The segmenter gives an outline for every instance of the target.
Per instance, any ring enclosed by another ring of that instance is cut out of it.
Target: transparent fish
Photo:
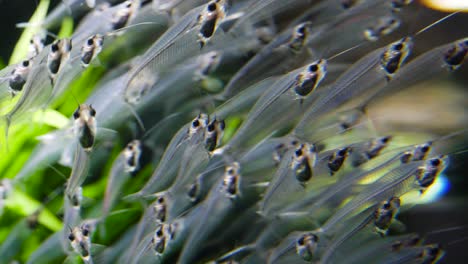
[[[82,258],[83,262],[88,263],[93,263],[91,256],[91,242],[90,238],[91,232],[90,228],[87,224],[83,224],[83,225],[75,227],[71,230],[68,235],[68,239],[75,253],[76,253]]]
[[[279,114],[283,112],[280,107],[280,102],[289,109],[293,108],[283,101],[279,101],[281,96],[284,95],[286,101],[291,101],[291,97],[303,98],[314,90],[321,82],[327,73],[325,60],[318,60],[302,68],[300,68],[285,75],[274,83],[259,99],[251,110],[251,113],[233,138],[225,148],[229,150],[232,146],[237,145],[242,146],[243,141],[250,137],[251,133],[258,132],[254,129],[259,127],[257,123],[268,121],[271,126],[274,121],[279,122]],[[291,111],[291,116],[284,116],[284,120],[290,120],[295,112]],[[300,103],[292,101],[292,102],[297,104],[296,109],[300,112]],[[267,118],[275,118],[272,120],[266,118],[265,114],[271,116]]]
[[[64,0],[59,3],[48,15],[43,23],[45,28],[54,28],[59,26],[62,19],[66,16],[70,15],[75,16],[79,16],[84,13],[88,11],[90,7],[88,4],[84,4],[84,0]],[[117,2],[116,0],[106,1],[100,0],[96,0],[95,5],[96,9],[107,2],[113,3]],[[94,0],[90,0],[91,3]]]
[[[140,162],[140,158],[142,151],[142,146],[140,140],[133,140],[129,142],[120,155],[115,159],[115,165],[111,169],[107,187],[106,186],[106,190],[103,207],[104,214],[107,214],[112,207],[112,206],[118,198],[118,195],[126,180],[128,180],[130,175],[138,170]]]
[[[316,100],[313,107],[308,109],[299,123],[296,128],[297,133],[302,133],[305,128],[306,124],[310,122],[313,117],[337,107],[345,101],[350,99],[354,93],[361,92],[367,87],[374,88],[379,85],[385,85],[387,79],[395,73],[408,56],[412,45],[411,38],[404,38],[387,46],[376,50],[367,55],[358,61],[346,72],[341,75],[330,88],[328,94]]]
[[[92,149],[96,135],[97,126],[95,121],[96,111],[91,105],[83,104],[78,106],[78,107],[73,114],[74,122],[74,133],[83,149],[88,152]]]
[[[170,223],[161,225],[155,229],[142,239],[138,241],[139,243],[137,248],[131,252],[132,257],[131,262],[132,263],[150,262],[163,263],[167,261],[171,261],[185,244],[185,241],[191,232],[190,227],[197,222],[197,218],[203,212],[202,208],[197,208],[181,218],[176,219]],[[158,230],[160,231],[158,235]]]
[[[225,174],[212,188],[209,195],[204,202],[204,209],[200,219],[193,227],[192,231],[186,241],[179,260],[180,261],[185,263],[190,261],[194,258],[197,251],[201,246],[200,241],[201,241],[212,233],[215,227],[220,225],[222,220],[232,215],[236,200],[246,195],[242,191],[238,189],[238,185],[241,181],[238,169],[235,164],[226,168]]]
[[[453,249],[435,244],[437,239],[407,233],[407,212],[412,216],[414,203],[426,203],[432,195],[440,198],[448,189],[446,173],[451,184],[455,184],[452,170],[443,171],[451,162],[457,170],[458,157],[453,156],[465,152],[466,131],[464,127],[463,91],[438,86],[436,96],[417,91],[396,110],[384,100],[415,84],[440,85],[436,80],[455,86],[465,83],[458,75],[465,70],[466,38],[461,22],[467,17],[462,11],[443,16],[411,1],[381,0],[280,1],[276,0],[186,0],[80,1],[68,0],[59,4],[40,25],[23,23],[29,44],[22,37],[15,52],[23,54],[25,60],[0,70],[0,106],[10,132],[11,154],[7,151],[0,163],[2,179],[0,187],[0,207],[5,208],[0,229],[0,250],[6,262],[45,263],[363,263],[436,263]],[[56,227],[29,229],[25,221],[31,197],[44,196],[53,184],[65,189],[63,199],[54,199],[47,210],[63,220]],[[72,22],[77,25],[69,37],[59,39],[53,35],[61,24],[60,37],[69,31]],[[430,119],[436,108],[439,104],[448,118]],[[444,16],[418,31],[412,29],[417,25]],[[397,114],[407,108],[407,116]]]
[[[236,93],[236,87],[249,87],[247,86],[262,78],[274,75],[276,73],[282,73],[280,70],[290,65],[284,62],[292,57],[298,59],[305,54],[301,52],[305,43],[306,39],[310,33],[311,27],[310,23],[302,23],[291,29],[279,35],[276,39],[272,41],[261,50],[246,64],[234,75],[226,86],[223,92],[223,97],[228,98]],[[282,62],[280,67],[276,67],[278,62]]]
[[[67,182],[66,194],[72,196],[76,189],[83,184],[88,174],[91,153],[96,137],[97,129],[95,117],[96,113],[95,109],[91,105],[81,104],[76,110],[73,115],[74,121],[73,132],[78,146],[75,148],[75,152],[71,175],[70,176]]]
[[[434,182],[434,178],[444,168],[443,159],[433,158],[424,163],[425,162],[414,162],[400,167],[391,171],[375,182],[374,181],[374,186],[379,186],[378,189],[369,187],[369,190],[361,193],[350,202],[331,217],[320,229],[324,233],[335,224],[337,220],[343,218],[354,210],[361,206],[365,205],[365,203],[383,195],[401,195],[409,191],[414,188],[419,189],[422,191]]]
[[[44,56],[39,55],[32,64],[36,66],[29,72],[28,77],[24,85],[19,99],[8,113],[4,116],[6,123],[5,129],[6,131],[6,136],[8,139],[8,131],[10,126],[14,121],[22,119],[28,114],[41,107],[46,101],[51,91],[52,84],[49,76],[47,73],[46,65],[41,62]]]
[[[124,95],[128,97],[129,92],[133,90],[141,90],[141,87],[134,87],[137,83],[132,83],[144,76],[146,78],[154,74],[155,70],[157,73],[158,62],[157,58],[162,54],[164,54],[164,51],[173,46],[177,39],[185,35],[190,37],[184,41],[178,41],[184,45],[190,43],[192,44],[196,43],[196,34],[189,34],[186,31],[191,29],[195,25],[197,17],[203,9],[203,6],[193,10],[188,13],[177,23],[168,29],[146,52],[143,56],[138,66],[135,67],[129,75],[127,82],[127,87]],[[181,49],[175,49],[178,53]]]
[[[166,149],[163,156],[162,156],[157,168],[153,173],[150,179],[139,192],[131,196],[141,197],[155,192],[162,191],[169,187],[172,184],[176,177],[177,166],[173,166],[174,162],[179,162],[185,150],[192,145],[197,143],[197,137],[200,141],[205,128],[208,123],[207,115],[200,115],[194,119],[191,123],[181,128],[173,138]]]
[[[25,60],[20,63],[17,65],[15,67],[12,71],[10,76],[5,78],[8,78],[8,85],[11,95],[14,96],[20,92],[22,91],[32,67],[32,61],[30,58],[29,60]]]
[[[463,47],[463,43],[467,39],[461,39],[456,41],[437,47],[420,55],[407,64],[402,67],[400,71],[396,73],[392,80],[386,86],[376,90],[376,91],[358,106],[358,108],[365,108],[366,106],[385,94],[389,93],[390,91],[394,93],[403,88],[432,77],[441,75],[446,72],[455,70],[463,64],[466,53],[465,54],[466,48],[459,49],[456,47]],[[450,62],[447,58],[452,57],[448,54],[453,54],[453,58],[458,58]]]
[[[70,194],[66,194],[64,198],[64,228],[62,232],[62,237],[61,242],[64,252],[68,253],[74,250],[70,246],[68,238],[69,229],[73,228],[79,224],[82,220],[81,213],[82,200],[83,200],[82,192],[82,188],[79,187],[74,190],[74,193]]]
[[[132,0],[130,1],[125,1],[117,5],[110,7],[108,3],[104,3],[98,6],[85,17],[79,24],[73,34],[72,39],[73,42],[79,44],[83,43],[91,36],[97,34],[105,35],[107,33],[123,28],[137,15],[137,11],[140,7],[140,0]]]
[[[380,177],[376,175],[383,175],[388,171],[398,168],[403,163],[408,162],[407,159],[411,160],[412,154],[404,150],[400,150],[398,153],[393,155],[385,161],[372,168],[369,170],[359,170],[346,174],[343,179],[338,181],[333,185],[323,190],[320,194],[307,196],[286,208],[283,214],[285,216],[296,215],[307,215],[312,214],[328,203],[342,199],[347,196],[346,190],[350,190],[352,186],[360,180],[370,177]],[[419,146],[420,145],[413,147],[413,151],[418,152]],[[420,156],[419,159],[415,159],[415,161],[425,159]],[[300,213],[302,210],[304,214]],[[411,149],[412,147],[407,148]]]

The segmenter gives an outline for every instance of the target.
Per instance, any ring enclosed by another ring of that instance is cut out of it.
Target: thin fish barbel
[[[386,94],[395,92],[416,83],[456,70],[463,65],[468,49],[466,43],[468,38],[464,38],[453,42],[436,47],[422,54],[407,64],[403,66],[399,72],[397,72],[390,82],[385,86],[380,89],[376,89],[371,95],[367,95],[367,99],[362,102],[357,108],[360,109],[364,109],[374,101]]]
[[[83,197],[82,193],[82,189],[83,188],[79,187],[74,190],[74,193],[70,194],[66,194],[64,198],[64,221],[63,219],[64,227],[61,233],[62,237],[61,240],[61,244],[64,251],[68,254],[73,250],[70,246],[68,239],[68,229],[76,226],[82,221],[81,214],[81,209]]]
[[[48,54],[47,61],[47,67],[52,84],[54,84],[56,80],[58,74],[62,71],[69,60],[71,56],[72,46],[72,40],[64,38],[66,39],[60,39],[53,42],[50,46],[50,50]]]
[[[400,199],[397,197],[392,197],[388,199],[368,208],[357,215],[346,221],[346,224],[342,224],[334,227],[336,235],[326,234],[314,231],[304,232],[294,232],[284,239],[282,243],[277,247],[273,249],[268,259],[269,263],[285,263],[285,261],[300,260],[307,261],[318,260],[322,263],[327,263],[334,253],[336,253],[339,246],[355,235],[359,232],[367,236],[375,235],[368,227],[373,222],[373,229],[383,226],[387,228],[391,225],[400,208]]]
[[[284,73],[302,65],[307,61],[326,57],[348,48],[364,42],[363,36],[355,33],[356,28],[363,30],[381,15],[385,14],[389,11],[375,3],[370,8],[366,5],[334,18],[332,23],[324,25],[317,25],[311,20],[307,20],[301,23],[297,22],[281,33],[261,50],[242,68],[234,75],[226,87],[221,97],[228,98],[237,93],[240,88],[266,77]],[[348,34],[348,31],[352,33],[354,37],[341,38],[343,34]],[[372,14],[369,14],[369,10],[373,10]],[[356,21],[356,16],[360,19]]]
[[[319,230],[319,232],[326,232],[334,226],[339,220],[344,218],[354,210],[379,197],[391,195],[401,195],[416,188],[423,190],[429,186],[423,186],[424,176],[421,175],[426,169],[431,172],[432,177],[435,172],[435,176],[443,170],[445,166],[443,163],[447,161],[437,158],[426,161],[418,161],[403,165],[391,171],[370,185],[368,191],[363,191],[337,212],[331,216]],[[430,178],[433,180],[428,183],[429,185],[433,183],[434,178]],[[432,165],[433,160],[439,163]]]
[[[92,264],[93,262],[91,256],[91,242],[90,238],[91,232],[90,228],[88,224],[83,224],[80,226],[76,226],[68,233],[67,237],[73,249],[82,259],[85,264]]]
[[[21,93],[20,98],[9,112],[4,117],[6,122],[5,129],[6,140],[8,137],[8,132],[11,124],[14,118],[20,119],[29,112],[36,110],[44,104],[46,98],[50,94],[52,86],[49,75],[47,73],[47,67],[44,62],[46,56],[45,51],[35,58],[34,66],[31,71]]]
[[[361,93],[367,89],[385,85],[389,77],[393,75],[398,70],[400,66],[406,59],[412,47],[412,42],[411,38],[404,38],[387,46],[373,51],[352,65],[349,70],[342,74],[331,86],[328,93],[315,101],[311,108],[308,109],[295,129],[295,133],[299,135],[304,133],[308,123],[319,115],[339,106],[357,94]],[[391,66],[387,63],[391,62]]]
[[[140,0],[130,0],[111,7],[105,4],[98,7],[88,14],[80,23],[77,27],[72,36],[72,42],[79,44],[83,43],[91,36],[97,34],[103,35],[109,32],[117,31],[130,23],[135,17],[137,15],[140,8]]]
[[[68,67],[59,74],[51,97],[49,101],[53,101],[58,98],[68,89],[70,83],[82,74],[89,65],[101,66],[98,56],[103,49],[107,51],[114,49],[118,50],[122,48],[122,44],[116,46],[115,43],[119,43],[119,40],[125,38],[129,39],[128,45],[134,45],[144,41],[141,36],[144,35],[135,34],[137,30],[149,31],[156,36],[164,29],[168,22],[168,17],[164,14],[157,14],[153,12],[148,7],[144,7],[140,12],[130,14],[126,17],[125,24],[113,30],[110,26],[99,30],[89,30],[78,36],[71,36],[75,46],[81,47],[72,50],[72,57]],[[87,29],[91,29],[94,25],[84,27]],[[87,33],[92,35],[83,35]],[[141,29],[144,25],[145,29]],[[77,66],[81,64],[82,67]],[[132,8],[132,6],[127,8]]]
[[[304,131],[308,123],[318,116],[340,106],[348,101],[357,94],[361,94],[368,89],[371,88],[378,90],[387,85],[399,71],[402,65],[410,54],[413,48],[413,38],[423,33],[453,16],[457,13],[452,13],[441,18],[415,33],[413,37],[408,36],[379,49],[373,51],[362,58],[352,65],[348,71],[338,78],[327,95],[317,100],[314,104],[304,115],[296,127],[294,132],[299,136],[303,136],[306,132]],[[351,89],[347,88],[354,87]]]
[[[200,134],[201,132],[203,136],[203,132],[208,122],[206,114],[201,116],[197,117],[189,124],[182,127],[171,140],[164,153],[156,169],[153,173],[151,177],[140,191],[126,198],[129,199],[136,198],[140,198],[153,193],[162,191],[171,186],[175,179],[177,174],[177,166],[173,166],[174,162],[180,162],[185,149],[194,144],[200,143],[202,138]],[[194,140],[190,140],[192,136],[195,136]]]
[[[178,172],[175,180],[171,187],[167,189],[165,196],[168,205],[167,220],[170,221],[178,216],[188,209],[192,204],[188,195],[180,196],[180,194],[186,192],[188,186],[196,181],[196,176],[204,170],[209,161],[209,155],[203,144],[199,143],[200,144],[192,145],[185,150],[180,163]]]
[[[151,48],[147,50],[146,54],[143,58],[131,72],[128,81],[128,86],[124,93],[124,98],[130,103],[132,103],[132,94],[144,94],[148,88],[140,82],[143,79],[159,79],[167,70],[169,66],[174,66],[184,61],[191,55],[198,55],[201,51],[198,42],[200,42],[199,32],[203,26],[197,23],[196,13],[188,13],[180,22],[172,27],[155,42]],[[223,43],[227,42],[225,35],[220,35],[218,39],[214,35],[213,42],[218,42]],[[203,38],[207,41],[212,38],[210,35],[210,38]],[[217,47],[210,47],[209,50],[213,50]],[[220,6],[216,2],[215,6]]]
[[[316,22],[317,17],[320,17],[321,12],[315,16],[309,17],[307,21],[314,25],[313,29],[307,41],[306,46],[315,56],[328,57],[350,47],[363,45],[370,40],[367,36],[366,32],[374,34],[374,40],[378,40],[382,36],[392,34],[398,27],[400,23],[391,23],[386,21],[398,21],[396,15],[391,12],[386,0],[379,0],[375,1],[361,1],[351,8],[347,9],[335,16],[329,16],[333,18],[325,23]],[[383,24],[378,28],[382,30],[374,29],[375,24]],[[328,1],[321,4],[328,4]],[[327,9],[328,6],[323,8]]]
[[[14,69],[11,71],[10,76],[5,76],[4,82],[8,80],[8,89],[12,97],[16,96],[18,93],[22,91],[25,84],[28,78],[28,76],[33,66],[33,59],[27,59],[14,66]],[[3,94],[0,98],[6,97]]]
[[[178,38],[184,34],[194,26],[196,22],[197,17],[204,8],[205,7],[199,7],[189,12],[177,23],[171,27],[149,48],[145,53],[141,60],[138,64],[129,74],[127,82],[127,87],[124,93],[124,96],[128,96],[129,92],[133,89],[139,89],[136,87],[131,87],[132,81],[140,76],[152,75],[155,74],[152,68],[153,60],[159,56],[159,54],[172,45]],[[149,67],[150,68],[148,73],[145,73],[145,68],[147,72]]]
[[[142,153],[142,145],[141,141],[137,140],[133,140],[129,142],[116,159],[110,171],[109,177],[106,188],[104,197],[103,206],[103,214],[107,215],[110,211],[119,197],[118,196],[120,193],[123,186],[133,173],[134,173],[139,169],[140,161],[140,157]]]
[[[223,219],[230,219],[237,210],[235,210],[235,204],[241,199],[247,198],[248,194],[243,192],[239,188],[241,184],[241,177],[239,164],[235,163],[235,162],[226,167],[225,173],[212,188],[208,196],[203,203],[203,212],[197,223],[192,227],[192,231],[186,240],[184,247],[181,252],[179,260],[182,263],[189,263],[195,256],[202,245],[201,241],[206,238],[221,224]]]
[[[285,94],[292,90],[294,91],[289,92],[299,98],[303,98],[315,89],[323,79],[327,73],[326,68],[327,64],[325,60],[318,60],[305,67],[302,67],[283,76],[270,87],[257,101],[250,112],[250,114],[237,132],[233,139],[232,138],[224,148],[229,149],[246,139],[247,133],[251,133],[260,117],[265,113],[267,109],[271,106],[284,94],[289,98],[290,94]]]
[[[307,197],[292,204],[282,211],[284,212],[279,215],[287,216],[296,215],[312,215],[325,204],[331,201],[335,201],[347,190],[348,190],[360,180],[373,175],[383,174],[387,171],[395,169],[412,159],[413,153],[400,149],[397,154],[393,155],[383,162],[368,170],[360,170],[346,174],[343,179],[340,180],[335,184],[322,191],[317,197],[315,196]],[[421,145],[415,145],[406,148],[414,153],[419,150]],[[423,160],[426,159],[420,156],[413,161]],[[429,153],[429,150],[425,152]]]
[[[286,32],[282,33],[263,48],[232,77],[226,86],[221,97],[228,98],[239,92],[238,90],[243,86],[247,86],[262,78],[274,75],[286,66],[289,66],[286,60],[291,60],[291,58],[297,58],[291,64],[298,60],[302,61],[300,55],[305,55],[303,47],[308,36],[311,30],[311,25],[308,23],[303,23],[291,29],[287,29]],[[282,62],[279,68],[276,63]]]
[[[329,260],[339,247],[342,244],[353,236],[358,232],[362,232],[361,230],[368,226],[372,221],[376,232],[384,236],[395,218],[398,215],[401,204],[400,198],[396,197],[392,197],[387,200],[382,202],[376,207],[371,207],[371,210],[373,210],[372,214],[363,220],[358,220],[357,225],[353,226],[348,226],[344,228],[344,232],[339,232],[338,236],[332,239],[331,243],[327,247],[327,248],[320,258],[321,262],[325,263]],[[368,209],[362,213],[364,214],[368,214]]]
[[[138,241],[139,243],[136,249],[128,252],[131,257],[131,263],[140,263],[145,260],[152,263],[164,263],[168,261],[174,261],[181,249],[184,245],[186,240],[191,233],[191,226],[195,225],[199,220],[199,218],[204,211],[203,207],[196,207],[185,215],[178,218],[169,223],[160,226],[164,228],[165,233],[160,233],[159,240],[156,231],[159,229],[155,228],[142,239]],[[162,242],[162,237],[165,241],[163,248],[161,243],[155,243],[158,242]],[[159,245],[159,247],[155,246]]]
[[[135,139],[129,142],[114,161],[108,177],[106,189],[103,202],[103,214],[107,215],[110,211],[119,197],[122,188],[127,181],[138,172],[143,165],[142,161],[144,153],[144,149],[145,145],[151,143],[153,137],[158,137],[166,127],[172,125],[172,121],[179,116],[175,114],[167,117],[156,124],[141,137],[141,139]]]
[[[74,126],[73,128],[76,139],[76,144],[80,144],[75,150],[75,154],[72,168],[72,172],[67,182],[66,195],[73,196],[77,187],[78,189],[83,183],[88,175],[88,172],[91,152],[93,147],[96,135],[97,127],[95,118],[96,112],[91,105],[83,104],[78,106],[73,115],[74,121]]]

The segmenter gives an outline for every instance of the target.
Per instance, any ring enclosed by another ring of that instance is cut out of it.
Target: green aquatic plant
[[[404,220],[399,218],[418,204],[432,202],[442,195],[437,190],[445,180],[444,170],[451,165],[451,158],[465,149],[462,143],[466,136],[463,104],[448,96],[433,96],[428,81],[445,95],[462,92],[436,86],[436,81],[451,79],[456,73],[467,69],[464,63],[468,48],[466,32],[448,36],[435,31],[439,27],[454,27],[451,20],[467,16],[462,13],[434,14],[418,24],[419,18],[431,13],[424,7],[411,1],[385,0],[292,0],[243,0],[63,1],[47,14],[49,1],[41,0],[30,22],[19,25],[26,28],[12,54],[9,64],[0,71],[0,99],[2,128],[0,170],[0,263],[238,263],[436,263],[445,256],[442,247],[406,230]],[[414,103],[391,104],[393,97],[416,88]],[[450,117],[443,121],[440,112],[448,113]],[[428,121],[422,113],[430,113],[432,120]],[[423,93],[414,86],[425,85]],[[438,40],[426,42],[425,37]]]

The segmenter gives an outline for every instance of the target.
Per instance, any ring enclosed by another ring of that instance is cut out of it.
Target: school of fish
[[[424,235],[408,232],[399,217],[417,203],[410,195],[422,200],[450,164],[450,158],[464,149],[453,142],[468,135],[464,127],[441,133],[415,125],[380,128],[387,119],[372,114],[373,107],[387,98],[430,79],[449,78],[466,67],[468,35],[443,37],[444,42],[435,44],[425,41],[441,26],[467,14],[462,12],[438,14],[422,24],[416,22],[428,9],[412,0],[111,0],[64,0],[48,14],[32,38],[26,58],[0,70],[0,92],[2,147],[7,155],[13,151],[9,142],[20,133],[15,127],[28,124],[35,113],[58,108],[58,102],[75,105],[66,125],[41,136],[15,177],[0,180],[0,219],[10,210],[9,201],[19,193],[29,193],[28,184],[34,182],[50,192],[34,210],[17,217],[16,223],[0,242],[0,263],[374,263],[438,263],[445,255],[441,244],[426,243]],[[57,38],[53,33],[70,14],[77,23],[70,37]],[[60,230],[44,228],[41,218],[46,210],[60,220]],[[88,73],[99,72],[96,83],[73,84]],[[32,237],[39,238],[34,247],[28,246]],[[417,103],[420,111],[435,111]]]

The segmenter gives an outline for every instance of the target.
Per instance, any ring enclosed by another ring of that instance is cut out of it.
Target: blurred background
[[[385,118],[380,125],[380,129],[385,130],[385,125],[393,128],[418,127],[431,130],[435,135],[442,135],[455,131],[460,131],[468,128],[468,66],[466,62],[463,68],[455,73],[442,79],[432,80],[417,87],[412,87],[392,96],[374,107],[371,112],[377,116],[385,112]],[[407,225],[408,230],[427,235],[429,241],[441,243],[447,254],[441,263],[463,263],[468,257],[468,215],[468,152],[463,152],[468,149],[467,133],[463,136],[457,138],[456,154],[452,155],[449,168],[445,171],[448,181],[445,194],[435,202],[430,204],[417,205],[407,213],[401,214],[399,218]],[[5,65],[22,31],[16,27],[16,23],[28,21],[36,7],[37,2],[33,0],[0,0],[0,31],[1,35],[0,48],[0,59]],[[416,55],[433,47],[468,35],[468,14],[459,14],[430,29],[430,33],[417,36]],[[407,11],[409,22],[405,32],[415,32],[446,14],[436,10],[415,8]],[[411,110],[423,104],[431,111],[424,112]],[[52,7],[58,4],[61,0],[51,0]],[[417,1],[414,6],[423,4]]]

